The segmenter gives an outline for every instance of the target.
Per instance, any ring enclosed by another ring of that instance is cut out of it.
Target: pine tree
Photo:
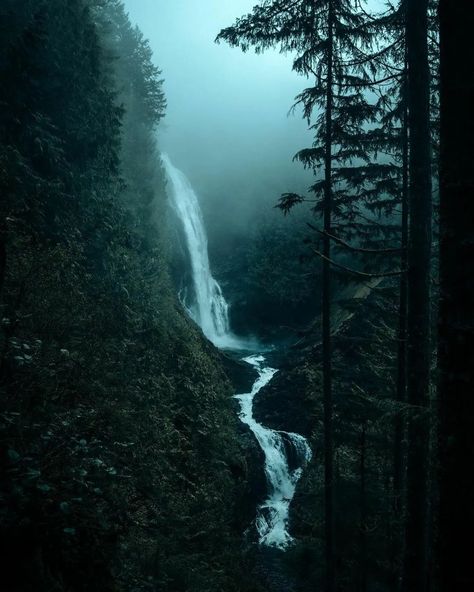
[[[294,70],[315,80],[315,84],[302,92],[297,99],[314,133],[314,146],[300,151],[295,158],[314,171],[316,176],[311,198],[293,193],[282,195],[280,206],[285,212],[298,203],[312,200],[315,213],[322,218],[323,229],[316,229],[323,249],[313,249],[322,260],[322,348],[325,454],[325,507],[326,585],[328,590],[335,589],[334,506],[334,430],[333,423],[331,305],[334,270],[333,251],[353,252],[370,257],[373,265],[373,256],[400,253],[400,249],[380,249],[380,239],[388,236],[384,226],[375,221],[370,211],[388,213],[399,196],[398,167],[395,163],[382,161],[376,157],[381,145],[385,146],[381,132],[375,128],[385,109],[383,97],[378,100],[372,89],[382,82],[376,80],[379,68],[370,61],[373,37],[372,28],[358,2],[326,1],[316,2],[263,2],[248,16],[237,21],[236,25],[221,32],[219,38],[246,49],[253,44],[258,52],[277,44],[282,51],[295,51]],[[373,274],[342,268],[360,280],[370,278]],[[391,272],[380,271],[379,264],[375,270],[379,276],[393,276]],[[400,74],[389,74],[385,80],[397,79]],[[356,241],[360,247],[351,247],[346,240]]]

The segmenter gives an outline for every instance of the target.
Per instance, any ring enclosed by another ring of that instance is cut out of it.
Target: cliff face
[[[310,437],[316,419],[314,409],[314,402],[319,390],[319,376],[311,362],[301,360],[296,366],[291,367],[287,365],[282,367],[272,380],[257,396],[254,403],[254,413],[258,422],[273,429],[299,433],[306,437]]]

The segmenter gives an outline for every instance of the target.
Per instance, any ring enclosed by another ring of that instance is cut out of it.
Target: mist
[[[204,0],[197,2],[193,0],[127,0],[125,4],[132,22],[138,26],[149,40],[154,53],[154,63],[162,69],[168,105],[166,117],[160,129],[159,146],[184,171],[199,194],[207,219],[217,216],[220,226],[246,224],[256,208],[264,207],[268,215],[281,192],[298,189],[304,191],[309,178],[300,165],[292,162],[293,155],[301,148],[311,144],[311,135],[300,113],[288,114],[295,98],[307,81],[292,71],[291,56],[281,55],[275,49],[256,56],[252,50],[244,53],[223,43],[217,45],[214,40],[221,29],[232,24],[236,18],[250,11],[255,0]]]

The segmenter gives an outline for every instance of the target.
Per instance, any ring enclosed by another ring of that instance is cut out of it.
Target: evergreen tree
[[[317,231],[322,239],[322,251],[314,250],[322,260],[322,349],[325,451],[325,485],[327,590],[335,589],[334,513],[334,447],[333,424],[331,308],[332,290],[332,243],[345,250],[350,246],[343,238],[355,240],[363,247],[350,249],[369,256],[398,252],[398,248],[379,251],[374,235],[380,236],[382,226],[373,220],[368,211],[388,212],[399,193],[397,181],[398,168],[395,164],[378,160],[376,155],[382,143],[381,133],[373,127],[383,114],[384,104],[371,89],[382,82],[377,80],[378,69],[368,57],[373,46],[373,27],[358,3],[347,1],[323,1],[315,2],[262,2],[251,14],[237,21],[236,25],[221,32],[219,38],[246,49],[253,44],[258,52],[277,44],[282,51],[295,51],[294,70],[315,80],[315,85],[303,91],[297,99],[297,104],[301,104],[315,137],[313,146],[298,153],[295,158],[314,171],[323,170],[322,179],[317,176],[312,187],[314,211],[323,218],[323,229]],[[309,198],[289,192],[281,198],[280,207],[285,211]],[[370,273],[342,269],[354,277],[372,278]],[[391,74],[385,80],[397,78],[398,74]],[[379,276],[394,274],[382,271]]]

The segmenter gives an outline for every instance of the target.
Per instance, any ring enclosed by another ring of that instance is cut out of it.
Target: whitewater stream
[[[245,355],[241,359],[256,370],[257,377],[249,393],[234,395],[240,404],[240,419],[254,434],[264,454],[267,486],[267,498],[257,509],[255,525],[260,545],[284,549],[294,541],[289,532],[289,510],[298,480],[311,457],[311,450],[305,438],[297,434],[269,429],[257,422],[253,414],[253,403],[260,390],[270,382],[277,370],[266,365],[266,359],[249,340],[241,339],[232,333],[229,321],[229,307],[219,284],[212,275],[210,267],[206,234],[198,198],[186,176],[172,164],[168,156],[162,154],[162,161],[167,174],[169,195],[174,209],[182,225],[186,241],[193,281],[193,296],[182,299],[183,304],[191,317],[201,328],[205,336],[217,347]],[[290,469],[289,454],[293,460]]]

